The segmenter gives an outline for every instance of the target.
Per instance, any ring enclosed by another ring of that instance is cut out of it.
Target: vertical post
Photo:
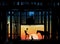
[[[11,12],[10,15],[10,40],[12,40],[12,10],[9,12]]]
[[[1,25],[2,27],[1,18],[1,12],[0,15],[0,41],[1,39]]]
[[[43,14],[42,10],[41,13],[41,25],[43,22],[43,18],[42,20]]]
[[[18,14],[16,17],[16,38],[18,35]]]
[[[55,10],[52,15],[52,40],[56,40],[56,36],[57,24],[57,18],[55,12]]]
[[[58,39],[60,39],[60,16],[58,15],[59,20],[58,27]],[[60,14],[60,13],[59,12],[59,14]]]
[[[46,19],[47,21],[46,17],[46,13],[45,11],[44,20],[44,32],[46,32],[46,25],[47,27],[46,23]],[[46,41],[46,35],[45,33],[44,38]]]
[[[20,12],[20,40],[21,38],[21,10]]]
[[[49,35],[48,36],[48,40],[50,37],[50,14],[48,12],[48,31]]]
[[[4,10],[6,9],[2,10],[2,39],[5,43],[6,37],[6,32],[7,26],[6,28],[7,24],[7,19],[6,14],[6,10]]]
[[[39,10],[37,16],[38,14],[38,25],[39,23]]]
[[[50,15],[50,40],[52,37],[52,12]]]

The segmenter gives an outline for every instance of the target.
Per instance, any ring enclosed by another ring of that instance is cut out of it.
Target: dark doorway
[[[34,24],[34,21],[33,16],[30,16],[28,19],[27,17],[26,24],[31,25],[29,24]]]

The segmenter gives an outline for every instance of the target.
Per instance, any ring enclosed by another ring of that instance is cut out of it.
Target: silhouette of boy
[[[25,34],[25,39],[30,36],[29,35],[27,32],[28,28],[26,28],[25,32],[24,30]]]
[[[33,40],[33,36],[31,36],[31,40]]]

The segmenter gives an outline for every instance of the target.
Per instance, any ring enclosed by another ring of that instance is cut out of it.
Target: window
[[[34,14],[33,10],[32,12],[31,10],[29,13],[29,16],[33,16]]]
[[[44,19],[45,11],[23,11],[25,12],[21,12],[21,24],[26,24],[27,20],[26,22],[27,19],[32,17],[34,20],[34,24],[44,24]],[[48,14],[48,12],[46,12],[46,17]],[[30,22],[31,22],[31,21],[30,20]]]

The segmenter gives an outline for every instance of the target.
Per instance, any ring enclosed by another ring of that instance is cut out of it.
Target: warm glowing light
[[[38,40],[38,36],[35,34],[31,34],[29,38],[31,41],[31,39],[36,40]]]
[[[27,39],[31,40],[29,39],[38,40],[43,39],[41,35],[42,34],[35,33],[38,31],[36,30],[44,31],[44,25],[21,25],[21,40],[27,40]],[[29,36],[30,37],[28,37],[25,39],[26,35],[24,29],[25,31],[27,27],[28,28],[27,32]]]

